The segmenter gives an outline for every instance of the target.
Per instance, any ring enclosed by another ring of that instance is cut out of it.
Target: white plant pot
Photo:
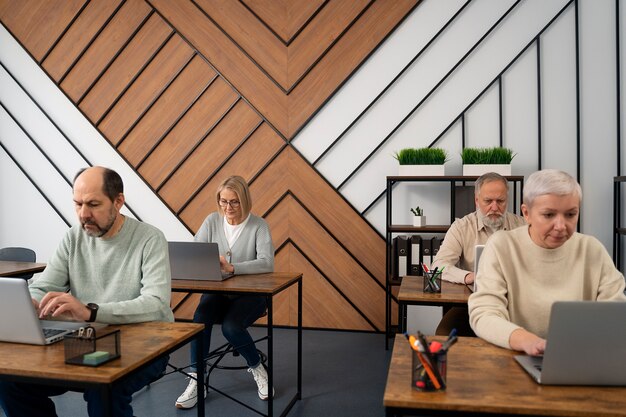
[[[426,220],[425,216],[413,216],[413,226],[418,227],[424,227],[426,224]]]
[[[463,176],[480,176],[486,173],[490,172],[494,172],[499,174],[503,176],[511,176],[511,164],[463,164]]]
[[[399,176],[445,176],[445,165],[441,164],[442,165],[399,165]]]

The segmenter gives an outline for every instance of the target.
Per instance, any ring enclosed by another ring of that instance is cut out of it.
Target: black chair
[[[3,248],[0,248],[0,260],[5,261],[33,262],[37,261],[36,260],[36,253],[32,249],[20,247],[7,247]],[[14,275],[10,277],[20,278],[28,280],[33,277],[33,273],[27,273],[25,274]]]

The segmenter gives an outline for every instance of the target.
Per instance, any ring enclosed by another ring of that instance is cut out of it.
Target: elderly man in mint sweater
[[[62,317],[80,321],[116,324],[156,321],[174,321],[170,306],[171,280],[166,239],[161,231],[154,227],[119,214],[124,202],[123,183],[117,172],[101,167],[92,167],[80,171],[73,180],[73,200],[79,223],[69,229],[41,276],[30,285],[31,296],[41,316]],[[40,416],[56,416],[54,402],[48,397],[62,394],[68,390],[60,387],[0,382],[0,403],[7,417]],[[166,356],[136,375],[113,385],[110,406],[115,416],[131,417],[133,413],[131,404],[132,394],[157,378],[163,373],[168,361]],[[89,416],[94,417],[102,415],[103,408],[98,389],[85,389],[84,394]]]

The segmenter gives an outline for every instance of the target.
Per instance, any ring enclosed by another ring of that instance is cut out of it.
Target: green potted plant
[[[461,155],[463,166],[463,176],[479,176],[489,172],[495,172],[504,176],[511,176],[511,162],[515,155],[511,149],[500,147],[493,147],[491,148],[466,148],[462,150]]]
[[[404,148],[394,154],[394,158],[398,160],[399,164],[399,176],[441,176],[445,175],[444,163],[447,161],[447,153],[444,149],[438,148]]]
[[[418,206],[415,208],[411,208],[410,210],[413,214],[414,215],[413,220],[413,225],[417,227],[422,227],[426,225],[426,219],[423,213],[423,209]]]

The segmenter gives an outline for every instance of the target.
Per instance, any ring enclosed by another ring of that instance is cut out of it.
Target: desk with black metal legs
[[[194,293],[212,293],[238,295],[257,295],[266,297],[268,309],[267,322],[267,335],[268,345],[267,349],[268,367],[268,380],[270,391],[274,384],[273,325],[273,297],[297,283],[298,287],[298,314],[297,337],[297,387],[295,395],[291,398],[280,416],[285,416],[297,401],[301,399],[302,347],[302,274],[290,272],[277,272],[273,273],[235,276],[224,281],[186,280],[172,280],[172,291]],[[274,417],[274,397],[270,395],[267,402],[268,412],[264,414],[242,402],[218,390],[222,394],[251,410],[263,415]]]
[[[437,293],[427,293],[423,291],[423,276],[405,276],[402,281],[398,295],[399,315],[399,324],[400,332],[406,331],[407,327],[407,305],[440,306],[444,307],[444,314],[449,307],[463,306],[467,306],[468,299],[471,294],[471,290],[465,285],[442,281],[441,292]]]
[[[64,342],[43,346],[0,342],[0,379],[11,381],[64,387],[70,389],[99,388],[104,406],[103,415],[110,416],[113,412],[110,407],[111,401],[111,388],[114,383],[144,368],[160,358],[171,353],[195,338],[199,344],[203,344],[202,333],[204,325],[192,323],[148,322],[115,326],[111,325],[109,329],[120,329],[121,345],[120,343],[121,356],[96,368],[89,366],[65,364]],[[199,370],[198,388],[203,390],[203,370]],[[198,405],[198,417],[204,417],[204,402]],[[201,353],[197,356],[201,361]]]

